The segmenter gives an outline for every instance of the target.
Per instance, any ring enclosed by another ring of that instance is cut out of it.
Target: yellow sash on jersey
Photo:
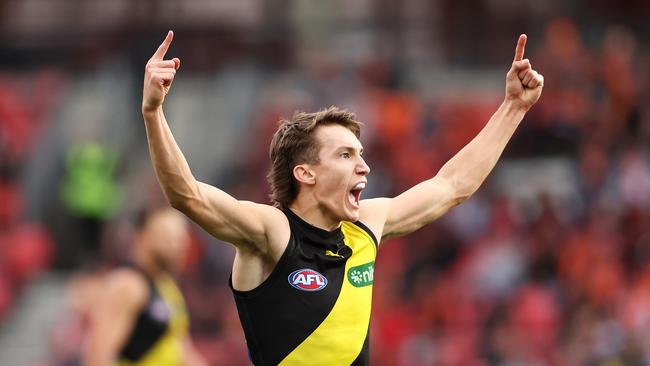
[[[139,361],[133,362],[121,360],[118,364],[120,366],[176,366],[183,364],[183,351],[185,339],[188,333],[189,323],[185,305],[183,297],[180,291],[170,277],[165,276],[155,281],[155,286],[162,298],[169,307],[171,313],[169,326],[165,333]]]
[[[330,313],[314,331],[279,364],[282,365],[295,365],[326,366],[349,365],[359,356],[367,335],[370,320],[372,293],[372,271],[374,271],[374,262],[376,255],[376,249],[373,240],[367,232],[352,223],[343,222],[342,227],[345,244],[351,248],[353,253],[346,263],[343,283],[338,297]],[[360,280],[354,268],[370,268],[370,274],[361,275]]]

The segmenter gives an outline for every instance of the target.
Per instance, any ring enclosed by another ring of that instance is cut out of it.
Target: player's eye
[[[345,159],[349,159],[350,157],[350,153],[346,152],[342,153],[341,152],[341,157]]]

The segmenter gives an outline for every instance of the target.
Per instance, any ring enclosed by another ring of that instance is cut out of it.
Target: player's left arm
[[[383,239],[408,234],[431,222],[468,198],[478,189],[495,165],[525,114],[537,101],[540,97],[544,82],[543,76],[535,71],[528,59],[523,59],[526,40],[526,35],[521,35],[516,46],[515,57],[511,67],[506,76],[506,91],[504,101],[477,136],[444,165],[434,177],[415,186],[394,198],[382,198],[366,200],[361,205],[361,219],[377,236]]]

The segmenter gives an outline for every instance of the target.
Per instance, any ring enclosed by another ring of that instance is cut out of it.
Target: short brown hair
[[[273,136],[270,146],[269,154],[271,162],[271,167],[267,179],[271,186],[270,199],[276,207],[286,207],[296,199],[299,189],[298,183],[293,176],[293,168],[297,165],[305,163],[312,164],[318,163],[318,153],[320,148],[313,134],[318,126],[336,124],[346,127],[359,139],[361,123],[357,121],[354,113],[332,106],[314,113],[296,112],[290,120],[281,120],[278,129]]]

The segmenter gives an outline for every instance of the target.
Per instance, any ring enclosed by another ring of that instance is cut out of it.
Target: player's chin
[[[344,210],[345,214],[345,221],[355,222],[359,220],[360,216],[360,207],[348,204]]]

